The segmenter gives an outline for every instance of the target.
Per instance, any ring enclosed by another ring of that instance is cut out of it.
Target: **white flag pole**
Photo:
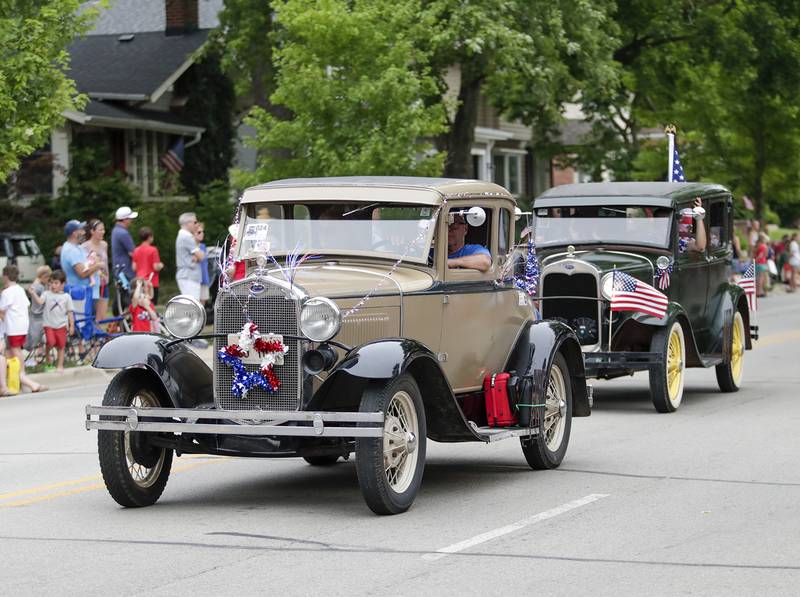
[[[674,154],[675,128],[673,125],[669,125],[664,129],[668,139],[668,167],[667,182],[674,182],[673,178],[674,160]]]

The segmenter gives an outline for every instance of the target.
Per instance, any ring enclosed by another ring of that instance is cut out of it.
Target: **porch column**
[[[51,133],[52,174],[52,196],[56,197],[63,186],[66,183],[70,166],[69,151],[70,134],[71,130],[67,124],[67,127],[54,128]]]

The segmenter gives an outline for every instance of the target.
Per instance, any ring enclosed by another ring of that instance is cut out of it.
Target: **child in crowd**
[[[43,311],[44,305],[33,299],[35,297],[41,297],[48,288],[52,271],[49,266],[45,265],[39,267],[36,271],[36,279],[27,289],[31,299],[29,318],[30,322],[25,347],[28,350],[32,350],[41,342],[43,334]],[[49,351],[46,355],[47,365],[51,365]]]
[[[158,333],[159,329],[158,316],[153,305],[152,301],[154,290],[151,282],[137,277],[134,281],[133,287],[134,289],[130,309],[132,317],[132,332],[143,332]]]
[[[40,297],[32,295],[32,299],[43,306],[43,322],[46,341],[48,361],[51,349],[55,348],[57,353],[57,371],[63,371],[64,354],[67,338],[67,331],[72,336],[75,330],[74,317],[74,307],[71,296],[63,291],[67,277],[63,271],[57,270],[50,275],[50,289]]]
[[[157,304],[158,300],[159,276],[159,272],[163,269],[164,265],[161,261],[158,249],[153,244],[154,235],[151,228],[144,226],[139,231],[140,244],[134,251],[132,257],[133,264],[137,277],[146,280],[150,280],[153,290],[152,304]]]
[[[4,289],[0,295],[0,318],[3,319],[7,338],[6,355],[7,359],[18,358],[20,365],[20,382],[22,386],[27,387],[33,392],[39,392],[48,388],[29,378],[26,374],[22,350],[28,333],[29,321],[28,309],[30,304],[24,289],[17,284],[19,272],[15,265],[7,265],[2,270]]]

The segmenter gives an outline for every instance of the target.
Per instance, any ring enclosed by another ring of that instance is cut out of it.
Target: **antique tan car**
[[[98,429],[101,468],[109,493],[125,507],[155,504],[166,485],[174,452],[261,457],[300,456],[314,466],[331,465],[353,453],[362,494],[374,513],[392,514],[408,510],[421,484],[426,454],[426,439],[442,442],[486,442],[520,437],[524,457],[534,470],[559,466],[568,446],[572,416],[589,416],[591,407],[579,341],[570,327],[559,322],[535,321],[530,298],[505,275],[514,237],[515,201],[503,187],[478,181],[395,177],[349,177],[276,181],[248,189],[241,198],[234,259],[247,263],[245,279],[223,281],[215,304],[214,333],[202,336],[206,313],[196,300],[179,295],[166,308],[165,323],[175,340],[151,334],[127,335],[105,344],[94,366],[123,369],[111,382],[101,407],[87,406],[87,429]],[[212,370],[185,344],[188,339],[213,336],[217,354]]]

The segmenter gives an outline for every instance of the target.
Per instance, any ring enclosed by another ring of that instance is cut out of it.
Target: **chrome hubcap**
[[[411,397],[404,391],[400,391],[393,396],[388,406],[384,423],[383,450],[384,469],[387,481],[395,492],[401,493],[409,487],[412,481],[418,458],[418,422],[416,412]]]
[[[130,432],[125,431],[124,434],[124,447],[128,469],[132,480],[140,487],[145,488],[152,486],[158,478],[163,468],[166,454],[165,450],[161,448],[157,462],[153,467],[147,467],[137,462],[134,457],[133,452]],[[131,407],[155,407],[159,406],[157,399],[150,392],[144,391],[140,391],[131,402]]]

